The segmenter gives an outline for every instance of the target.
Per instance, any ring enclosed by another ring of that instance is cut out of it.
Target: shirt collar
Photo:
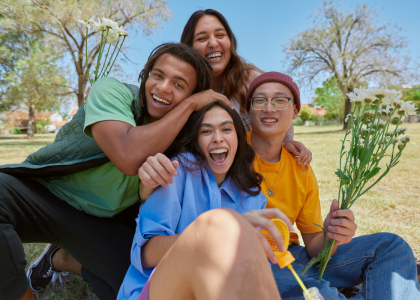
[[[220,191],[224,190],[234,203],[236,203],[241,197],[242,192],[240,191],[229,175],[219,188]]]
[[[210,183],[211,184],[215,184],[216,188],[221,192],[222,190],[226,192],[226,193],[231,199],[235,204],[240,198],[241,196],[241,193],[229,175],[227,177],[220,187],[217,186],[217,183],[214,175],[207,165],[206,169]]]

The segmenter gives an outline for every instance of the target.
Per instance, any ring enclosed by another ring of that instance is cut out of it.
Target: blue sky
[[[220,11],[227,19],[238,41],[238,52],[243,57],[265,71],[282,71],[282,66],[280,62],[284,57],[280,47],[298,33],[312,26],[312,22],[309,18],[314,11],[322,6],[323,0],[297,0],[293,1],[275,0],[262,0],[258,1],[242,0],[214,0],[210,1],[196,0],[170,0],[169,7],[173,12],[173,19],[162,24],[164,27],[157,30],[156,34],[145,37],[140,30],[136,35],[130,34],[127,44],[130,48],[126,55],[136,64],[129,63],[125,65],[125,70],[133,79],[137,77],[153,48],[165,42],[178,42],[184,26],[192,13],[197,10],[211,8]],[[365,3],[377,10],[379,14],[378,23],[392,22],[403,28],[401,35],[408,38],[411,55],[416,58],[420,58],[420,0],[372,0],[362,1],[348,0],[342,2],[344,10],[351,10],[358,3]],[[303,93],[301,102],[308,103],[313,95],[313,89]]]

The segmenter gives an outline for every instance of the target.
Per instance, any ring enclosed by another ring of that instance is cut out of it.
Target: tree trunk
[[[27,136],[28,138],[32,138],[34,135],[34,115],[35,111],[33,105],[30,105],[29,108],[29,116],[28,121]]]
[[[84,103],[85,102],[84,98],[84,94],[86,86],[87,81],[84,78],[83,74],[78,74],[78,88],[77,95],[78,103],[78,107],[81,107]]]

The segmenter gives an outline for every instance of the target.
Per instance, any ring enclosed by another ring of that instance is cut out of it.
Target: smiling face
[[[289,102],[287,109],[283,110],[274,110],[270,100],[267,104],[266,108],[262,110],[256,110],[251,107],[249,113],[252,129],[253,132],[262,137],[277,137],[284,136],[290,126],[292,119],[296,119],[298,112],[295,105],[292,103],[294,98],[292,93],[289,88],[282,84],[277,82],[269,82],[260,85],[253,93],[252,97],[264,97],[270,99],[274,97],[288,97],[292,98]]]
[[[213,70],[212,72],[212,76],[220,76],[226,68],[231,58],[231,42],[225,28],[224,27],[217,17],[210,15],[205,15],[197,21],[194,32],[194,36],[192,46],[193,48],[198,50],[202,56],[204,56],[209,62]]]
[[[219,186],[221,185],[226,178],[226,175],[232,165],[237,151],[238,143],[237,135],[232,118],[226,110],[218,106],[216,106],[206,112],[203,118],[198,135],[198,143],[200,148],[206,156],[206,161],[207,165],[214,175]]]
[[[162,118],[166,114],[175,107],[183,100],[192,94],[197,84],[196,71],[190,64],[181,60],[170,54],[165,53],[157,59],[145,84],[146,103],[147,103],[148,116],[146,116],[146,120],[150,123]]]

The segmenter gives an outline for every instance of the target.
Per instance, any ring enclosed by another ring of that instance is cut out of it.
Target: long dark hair
[[[255,196],[262,190],[260,186],[262,179],[261,175],[253,170],[253,162],[255,157],[255,153],[251,146],[247,143],[246,131],[238,113],[222,102],[214,102],[209,104],[199,111],[192,113],[185,125],[169,148],[165,151],[165,155],[170,158],[178,156],[182,153],[189,152],[193,154],[197,157],[197,161],[190,167],[186,167],[191,171],[195,171],[206,166],[206,155],[199,146],[198,141],[200,129],[205,113],[216,106],[218,106],[226,110],[231,117],[237,134],[238,144],[237,151],[233,162],[227,174],[240,190],[245,192],[250,195]]]
[[[181,43],[165,43],[153,49],[144,67],[139,76],[140,85],[139,94],[140,100],[141,98],[143,108],[140,116],[136,122],[137,126],[143,124],[144,117],[148,115],[145,84],[157,59],[161,56],[166,53],[170,54],[183,61],[191,65],[196,70],[197,80],[197,85],[193,93],[197,93],[209,89],[212,81],[210,70],[211,72],[211,67],[207,60],[196,50]]]
[[[193,44],[195,28],[197,23],[200,18],[206,15],[215,16],[221,22],[225,29],[231,42],[231,58],[223,74],[222,87],[224,95],[229,99],[237,99],[240,103],[240,111],[245,113],[246,97],[248,86],[251,80],[252,71],[263,73],[263,71],[245,60],[237,54],[237,41],[225,17],[218,11],[211,9],[207,9],[205,10],[198,10],[192,14],[184,28],[181,38],[181,42],[192,47]]]

